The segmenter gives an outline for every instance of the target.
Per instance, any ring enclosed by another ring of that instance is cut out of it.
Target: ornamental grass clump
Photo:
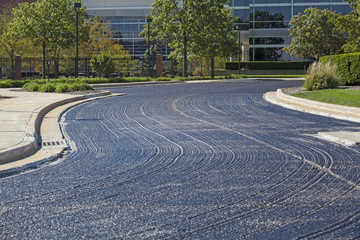
[[[315,90],[327,89],[332,88],[336,88],[339,84],[339,77],[337,73],[337,67],[336,65],[329,62],[325,64],[321,62],[314,62],[309,67],[304,86],[304,88],[310,91]]]

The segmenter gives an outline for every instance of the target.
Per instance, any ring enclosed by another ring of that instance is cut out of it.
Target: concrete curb
[[[89,84],[94,88],[106,88],[121,87],[135,86],[148,85],[167,84],[173,84],[184,83],[186,81],[158,81],[152,82],[148,81],[146,82],[131,82],[117,83],[113,83],[95,84]]]
[[[0,151],[0,164],[4,164],[18,160],[24,158],[33,154],[40,148],[39,144],[41,140],[40,131],[40,127],[42,120],[47,113],[53,109],[60,106],[68,103],[90,98],[95,97],[112,94],[108,91],[103,91],[105,92],[93,94],[77,96],[67,99],[49,104],[39,109],[35,110],[32,114],[30,119],[27,124],[26,129],[26,135],[21,143],[13,147],[6,149]]]
[[[275,92],[269,92],[264,94],[264,99],[274,104],[290,109],[322,116],[330,117],[343,120],[351,121],[360,123],[360,108],[343,106],[339,105],[324,103],[316,101],[295,97],[286,94],[281,90],[283,89],[279,89]]]

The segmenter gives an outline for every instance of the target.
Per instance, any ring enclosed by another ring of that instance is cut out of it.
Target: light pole
[[[153,20],[149,17],[146,19],[147,23],[147,36],[148,34],[147,48],[148,53],[147,60],[147,82],[149,77],[149,72],[150,56],[150,24],[152,21]]]
[[[238,59],[238,74],[241,75],[241,29],[240,25],[236,25],[236,28],[238,32],[238,50],[239,54]]]
[[[78,75],[78,44],[79,46],[78,41],[78,37],[79,39],[78,32],[78,12],[81,7],[81,3],[74,3],[73,6],[75,8],[76,14],[76,50],[75,67],[75,76],[77,79]]]

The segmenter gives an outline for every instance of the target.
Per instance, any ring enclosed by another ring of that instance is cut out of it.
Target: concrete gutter
[[[16,144],[12,147],[0,150],[0,164],[4,164],[8,163],[24,158],[33,154],[40,149],[41,136],[40,135],[40,127],[45,115],[50,111],[58,107],[66,104],[75,102],[87,99],[111,94],[107,91],[102,91],[104,92],[94,94],[86,95],[79,95],[72,97],[68,95],[66,99],[59,100],[55,100],[55,102],[51,102],[37,109],[30,110],[31,114],[30,119],[27,121],[25,129],[25,135],[23,139],[20,143]],[[24,104],[24,103],[19,101],[19,104]],[[42,101],[46,101],[45,97]]]
[[[0,177],[7,176],[12,174],[29,168],[33,168],[38,166],[46,162],[52,161],[63,155],[69,148],[67,140],[64,137],[61,129],[59,124],[59,120],[64,112],[71,108],[75,106],[86,102],[104,98],[108,97],[121,96],[125,94],[110,94],[106,90],[105,92],[82,96],[80,100],[64,104],[53,109],[46,113],[41,122],[40,130],[41,144],[38,144],[38,151],[32,155],[19,160],[17,160],[0,165]]]

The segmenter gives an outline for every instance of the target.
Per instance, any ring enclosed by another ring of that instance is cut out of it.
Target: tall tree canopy
[[[192,23],[195,15],[191,14],[192,8],[192,0],[155,0],[152,6],[151,15],[151,20],[152,18],[150,33],[152,37],[158,44],[169,44],[170,47],[175,48],[181,46],[183,50],[183,75],[185,76],[187,73],[187,58],[188,44],[193,32]],[[147,36],[147,26],[140,35]]]
[[[346,43],[344,44],[343,49],[346,52],[359,52],[360,50],[360,1],[358,0],[347,0],[353,9],[354,10],[350,12],[350,14],[342,16],[342,15],[335,21],[337,28],[341,30],[343,33],[347,35]]]
[[[333,20],[340,16],[326,9],[322,10],[315,8],[309,8],[304,11],[304,14],[301,13],[293,17],[290,22],[291,28],[290,26],[289,32],[292,39],[290,46],[283,49],[286,52],[297,57],[308,59],[318,59],[323,56],[333,54],[337,54],[342,52],[342,47],[345,42],[345,36],[336,26]]]
[[[200,57],[207,57],[212,59],[217,56],[231,52],[229,49],[236,51],[236,36],[233,30],[233,20],[231,10],[224,7],[228,0],[211,0],[207,1],[199,0],[155,0],[153,4],[153,8],[150,16],[152,20],[150,30],[150,34],[155,41],[159,44],[169,44],[169,46],[176,49],[176,54],[180,50],[183,54],[183,75],[187,75],[187,66],[188,52],[190,51],[192,56],[194,54]],[[141,35],[147,37],[147,27],[145,27]]]
[[[237,43],[236,45],[237,35],[234,29],[232,12],[225,8],[225,4],[227,4],[229,0],[212,0],[208,1],[198,0],[194,0],[194,13],[197,17],[194,21],[193,45],[192,49],[196,55],[205,58],[211,58],[211,77],[214,78],[214,58],[217,56],[229,56],[237,50]]]
[[[20,3],[17,8],[14,9],[14,18],[9,30],[9,35],[21,38],[34,40],[34,41],[42,46],[43,64],[42,74],[45,78],[45,62],[47,53],[52,51],[56,55],[60,47],[61,48],[66,48],[71,46],[75,42],[76,26],[75,10],[73,6],[74,0],[40,0],[33,3]],[[78,10],[79,12],[79,22],[82,23],[87,16],[84,6]]]

